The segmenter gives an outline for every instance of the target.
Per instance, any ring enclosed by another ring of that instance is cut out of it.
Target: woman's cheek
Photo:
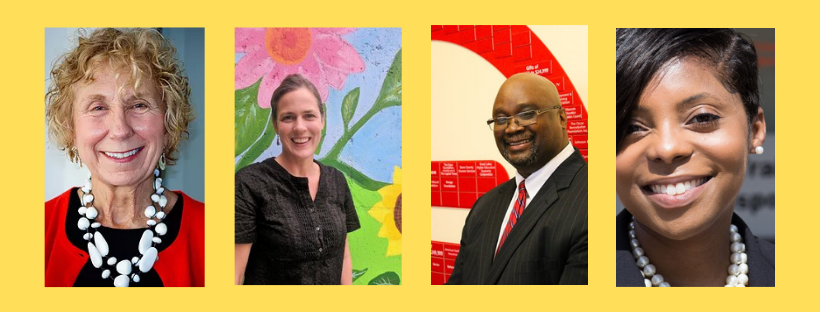
[[[75,121],[75,144],[85,146],[92,147],[97,143],[103,139],[107,132],[104,122],[101,121],[96,118],[82,118]]]
[[[713,133],[705,134],[699,139],[701,152],[709,159],[713,162],[717,170],[723,171],[723,173],[733,175],[740,175],[738,183],[742,183],[742,179],[745,171],[747,156],[747,145],[744,132],[733,129],[722,129]]]
[[[135,132],[140,134],[147,139],[157,137],[163,136],[165,133],[164,116],[155,114],[144,114],[132,119],[132,128]],[[164,138],[160,138],[160,144],[164,143]]]
[[[616,188],[617,194],[624,205],[633,204],[632,200],[639,197],[640,190],[635,182],[636,178],[637,167],[643,165],[640,164],[641,146],[634,144],[626,147],[616,158]]]

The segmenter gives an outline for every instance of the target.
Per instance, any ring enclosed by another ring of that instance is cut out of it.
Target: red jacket
[[[178,236],[172,244],[158,254],[161,261],[157,261],[153,267],[166,287],[204,287],[204,204],[193,199],[179,191],[173,191],[182,198],[184,210]],[[82,268],[89,259],[87,251],[77,248],[68,240],[64,226],[72,190],[71,189],[45,203],[45,286],[53,286],[72,287]]]

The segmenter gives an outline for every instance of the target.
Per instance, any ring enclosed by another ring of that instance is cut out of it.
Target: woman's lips
[[[291,141],[298,147],[300,147],[306,145],[311,139],[310,137],[307,137],[303,138],[291,138]]]
[[[123,152],[101,152],[106,158],[114,162],[122,163],[126,163],[131,161],[137,158],[139,154],[143,149],[143,147],[139,147],[134,149]]]
[[[709,186],[712,176],[708,176],[684,181],[680,181],[675,183],[663,183],[651,184],[640,188],[648,198],[659,206],[666,209],[673,209],[687,206],[693,202],[697,198],[704,188]]]

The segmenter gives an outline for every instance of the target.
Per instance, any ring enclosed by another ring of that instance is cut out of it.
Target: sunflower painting
[[[288,74],[298,73],[314,82],[327,109],[327,120],[315,159],[344,173],[351,191],[362,228],[349,234],[355,284],[386,285],[397,285],[401,283],[402,228],[401,207],[401,151],[402,57],[400,29],[384,28],[236,28],[235,33],[235,170],[279,154],[282,147],[273,144],[276,134],[271,123],[270,101],[273,91]]]

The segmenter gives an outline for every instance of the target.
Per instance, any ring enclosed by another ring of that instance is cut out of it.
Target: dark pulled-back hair
[[[313,94],[317,101],[321,116],[325,117],[325,104],[322,102],[321,97],[315,85],[301,75],[299,74],[291,74],[287,76],[275,90],[271,100],[272,118],[275,123],[277,121],[278,107],[278,103],[284,95],[301,88],[304,88]]]
[[[631,115],[646,87],[659,70],[671,61],[687,58],[693,58],[714,69],[714,75],[730,93],[739,93],[747,115],[749,124],[753,122],[759,108],[758,64],[756,51],[751,40],[731,29],[616,29],[616,103],[617,107],[616,142],[617,151],[621,151],[621,145],[626,135]]]

